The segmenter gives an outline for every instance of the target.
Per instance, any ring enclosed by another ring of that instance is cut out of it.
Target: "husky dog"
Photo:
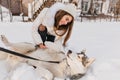
[[[1,35],[1,40],[4,44],[4,45],[8,47],[12,50],[26,54],[35,50],[36,48],[36,46],[34,44],[25,42],[13,43],[9,42],[5,36],[3,35]]]
[[[62,52],[57,52],[52,49],[52,51],[49,47],[49,49],[41,49],[34,47],[36,46],[30,43],[20,42],[22,43],[11,43],[5,38],[6,37],[2,35],[2,40],[5,45],[10,47],[10,49],[15,51],[18,52],[28,55],[32,57],[34,57],[38,59],[40,59],[43,61],[37,61],[31,60],[27,60],[28,63],[37,67],[37,68],[42,67],[46,69],[52,73],[54,77],[56,77],[60,78],[65,79],[69,77],[72,80],[76,80],[82,77],[86,72],[92,63],[94,62],[95,58],[88,58],[85,53],[85,50],[81,51],[83,52],[77,53],[73,53],[70,49],[66,54]],[[55,63],[45,62],[46,61],[59,61],[59,63]],[[50,45],[55,44],[53,43],[47,43]],[[52,48],[55,47],[54,45]],[[15,57],[17,56],[12,56]],[[16,59],[17,60],[18,56]]]
[[[24,42],[17,43],[13,43],[9,42],[5,36],[3,35],[1,35],[0,38],[2,42],[3,42],[5,46],[9,48],[11,50],[17,52],[23,53],[24,55],[28,55],[28,54],[36,49],[36,48],[33,44]],[[8,61],[13,64],[10,65],[13,67],[19,63],[20,62],[25,62],[27,61],[23,58],[10,54],[6,54],[6,53],[1,51],[2,54],[5,53],[3,54],[8,56],[6,57],[7,61]]]

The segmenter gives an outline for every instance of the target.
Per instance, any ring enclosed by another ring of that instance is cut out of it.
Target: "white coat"
[[[49,33],[55,36],[55,40],[54,44],[56,44],[54,46],[58,49],[61,50],[63,40],[64,40],[66,33],[65,35],[61,37],[55,34],[54,30],[53,29],[54,23],[54,19],[55,15],[58,10],[64,10],[68,12],[69,13],[74,16],[75,13],[73,9],[72,11],[70,10],[75,8],[74,5],[68,4],[70,5],[66,5],[62,3],[55,3],[54,5],[49,8],[45,8],[43,9],[35,20],[33,24],[32,33],[33,39],[35,43],[35,44],[39,44],[43,42],[42,41],[40,34],[38,32],[39,25],[42,24],[47,27]],[[59,45],[59,47],[56,47],[57,46]],[[48,48],[49,44],[48,46],[46,45]],[[47,40],[45,43],[46,44]]]

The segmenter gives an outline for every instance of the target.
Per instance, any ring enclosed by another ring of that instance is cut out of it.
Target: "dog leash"
[[[13,55],[25,58],[34,60],[39,61],[47,62],[52,63],[56,63],[58,64],[62,61],[50,61],[42,60],[32,57],[25,55],[21,53],[17,52],[7,49],[0,47],[0,51],[2,51]]]

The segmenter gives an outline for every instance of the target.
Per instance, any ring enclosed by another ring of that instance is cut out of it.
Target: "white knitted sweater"
[[[56,35],[53,29],[54,23],[54,18],[57,11],[61,9],[62,10],[64,10],[72,14],[74,17],[73,13],[74,15],[74,12],[71,12],[70,7],[74,7],[70,5],[68,6],[64,5],[66,4],[60,3],[55,3],[54,5],[49,8],[45,8],[43,9],[35,20],[33,24],[32,30],[32,34],[35,44],[39,44],[42,43],[42,40],[39,33],[38,32],[38,28],[40,24],[42,24],[47,27],[49,33],[55,36],[55,40],[54,44],[58,45],[59,43],[59,46],[62,46],[62,41],[64,40],[66,33],[64,36],[60,37]]]

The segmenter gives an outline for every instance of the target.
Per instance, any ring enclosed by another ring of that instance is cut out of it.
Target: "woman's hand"
[[[46,49],[47,47],[42,43],[40,43],[39,46],[41,49]]]

